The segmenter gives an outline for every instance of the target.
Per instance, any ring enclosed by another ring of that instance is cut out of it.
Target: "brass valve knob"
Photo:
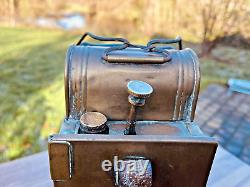
[[[127,85],[128,90],[129,94],[130,94],[135,97],[142,98],[146,98],[150,96],[153,91],[153,88],[147,83],[142,81],[136,80],[131,80],[133,81],[129,81]]]
[[[124,132],[125,135],[134,135],[136,134],[135,127],[136,123],[136,119],[137,107],[142,106],[145,104],[145,99],[149,97],[153,91],[153,90],[152,86],[145,82],[137,80],[133,80],[129,82],[128,82],[127,86],[129,95],[128,98],[128,100],[131,105],[130,111],[127,122],[128,122],[128,125]]]
[[[80,121],[81,122],[80,129],[80,133],[91,134],[108,134],[109,132],[108,126],[106,124],[107,120],[106,116],[101,113],[97,112],[87,112],[81,116]]]

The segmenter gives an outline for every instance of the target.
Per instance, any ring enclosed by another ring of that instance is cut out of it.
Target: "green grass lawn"
[[[42,30],[27,28],[0,28],[0,107],[0,162],[9,160],[40,151],[46,148],[47,135],[57,132],[61,122],[65,113],[63,79],[65,53],[67,48],[71,43],[76,42],[79,36],[71,33],[52,30]],[[201,59],[202,85],[203,89],[207,84],[215,82],[225,83],[229,77],[245,78],[249,77],[249,60],[240,63],[240,65],[236,64],[231,65],[218,63],[210,59]],[[225,53],[222,58],[233,58]],[[233,50],[238,56],[241,51]],[[246,56],[250,57],[249,51]],[[222,52],[229,49],[223,49]]]
[[[238,49],[230,47],[220,46],[219,46],[213,50],[212,54],[213,58],[206,58],[200,59],[201,77],[201,90],[207,87],[209,84],[214,83],[226,84],[229,78],[234,78],[250,80],[250,51],[245,49]],[[213,60],[219,58],[224,62],[219,62],[215,60]]]
[[[60,123],[64,115],[64,92],[63,83],[64,61],[65,53],[68,46],[77,40],[74,35],[58,31],[48,30],[22,29],[0,28],[0,106],[0,161],[4,161],[39,151],[46,146],[45,141],[48,135],[57,131]]]

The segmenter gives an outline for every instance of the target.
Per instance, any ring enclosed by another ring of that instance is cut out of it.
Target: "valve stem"
[[[133,81],[128,82],[127,86],[129,94],[131,94],[128,96],[128,100],[131,105],[130,110],[127,121],[127,126],[124,132],[125,135],[136,135],[136,129],[135,131],[136,123],[137,108],[144,105],[145,103],[146,98],[148,98],[151,94],[153,92],[153,88],[147,83],[142,81],[135,80],[131,80]]]

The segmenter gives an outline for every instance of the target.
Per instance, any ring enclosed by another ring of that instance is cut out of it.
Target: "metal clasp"
[[[49,150],[50,168],[51,176],[52,180],[56,181],[60,181],[64,180],[71,179],[73,174],[73,168],[74,164],[73,159],[73,148],[71,143],[67,141],[59,141],[49,140]],[[66,145],[67,149],[63,149],[65,148],[59,145]],[[57,169],[60,168],[60,171]]]

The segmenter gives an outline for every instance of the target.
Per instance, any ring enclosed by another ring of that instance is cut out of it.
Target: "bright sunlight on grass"
[[[63,83],[64,61],[65,53],[68,45],[75,41],[74,36],[60,31],[27,29],[0,28],[0,39],[1,43],[0,48],[0,101],[1,105],[0,110],[0,161],[11,159],[39,151],[44,147],[48,135],[57,131],[60,123],[64,115],[64,92]]]

